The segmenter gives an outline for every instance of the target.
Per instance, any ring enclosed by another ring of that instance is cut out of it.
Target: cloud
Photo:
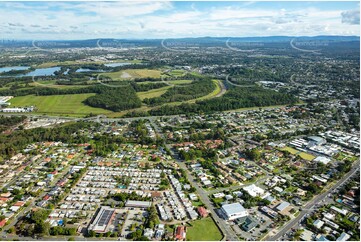
[[[322,8],[317,4],[301,5],[296,7],[285,2],[272,6],[257,2],[245,2],[241,3],[223,2],[212,3],[190,2],[180,4],[173,2],[125,2],[43,2],[39,3],[21,2],[12,3],[8,2],[0,2],[0,25],[3,34],[7,30],[11,30],[12,34],[3,35],[7,38],[48,39],[62,39],[66,38],[75,39],[98,38],[159,38],[182,37],[219,36],[234,37],[239,36],[306,35],[359,35],[359,11],[349,11],[343,8],[337,9],[326,4]],[[30,30],[22,32],[20,26]],[[345,29],[345,23],[349,25]],[[67,35],[62,35],[63,31]]]
[[[342,24],[343,23],[354,25],[359,25],[360,23],[360,11],[359,9],[357,10],[353,10],[345,11],[341,13],[342,20]]]
[[[9,26],[18,27],[22,27],[25,25],[18,23],[10,23],[12,22],[8,23]]]

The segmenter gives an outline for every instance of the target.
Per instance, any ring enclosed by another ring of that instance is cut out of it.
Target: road
[[[188,180],[190,183],[196,190],[202,201],[206,206],[210,212],[211,212],[212,216],[221,230],[224,236],[223,240],[239,241],[237,240],[239,240],[237,236],[230,226],[226,223],[226,221],[219,217],[215,211],[216,209],[213,205],[208,196],[208,193],[200,187],[198,185],[195,181],[195,178],[187,168],[184,162],[177,158],[178,157],[171,148],[170,145],[167,145],[171,152],[173,157],[177,162],[177,163],[181,169],[185,170]]]
[[[32,199],[31,203],[27,207],[22,209],[18,214],[14,216],[9,224],[4,227],[1,233],[2,236],[7,235],[6,231],[17,223],[19,220],[21,218],[33,208],[37,207],[36,206],[35,201],[40,198],[44,197],[49,191],[49,189],[46,189],[38,196]],[[67,174],[70,169],[70,166],[69,166],[61,172],[57,179],[55,179],[49,184],[49,188],[54,186],[60,179],[64,178],[65,174]]]
[[[359,159],[352,167],[350,171],[344,175],[341,179],[326,191],[318,195],[305,205],[299,215],[299,216],[289,222],[275,235],[271,237],[267,237],[263,240],[270,241],[276,241],[283,237],[291,228],[298,224],[303,217],[317,204],[328,196],[333,190],[338,188],[340,187],[351,177],[360,169],[360,164]]]
[[[225,94],[227,90],[226,86],[224,85],[223,81],[219,80],[218,79],[218,83],[221,89],[220,93],[219,93],[214,97],[219,97]]]

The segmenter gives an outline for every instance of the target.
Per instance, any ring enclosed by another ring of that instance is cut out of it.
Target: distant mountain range
[[[349,42],[360,41],[360,36],[316,36],[312,37],[306,36],[270,36],[266,37],[210,37],[188,38],[178,38],[156,39],[113,39],[109,38],[99,39],[77,40],[0,40],[0,47],[29,47],[54,48],[87,47],[118,47],[123,45],[125,47],[132,45],[133,46],[160,46],[163,44],[171,45],[172,41],[175,47],[180,46],[183,44],[195,45],[216,46],[222,44],[223,46],[225,42],[251,42],[274,43],[290,42],[291,40],[298,41],[318,41],[341,42]]]

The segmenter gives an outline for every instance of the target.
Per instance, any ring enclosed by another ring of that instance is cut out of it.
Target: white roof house
[[[262,197],[264,195],[265,191],[265,190],[253,184],[248,186],[247,186],[243,188],[246,192],[247,192],[253,197],[259,196]]]
[[[239,203],[231,203],[233,204],[229,204],[223,205],[221,209],[225,216],[226,216],[227,220],[233,220],[238,218],[245,217],[249,215],[247,210]]]
[[[315,220],[313,224],[316,228],[320,229],[324,224],[325,223],[321,220],[317,219],[318,220]]]

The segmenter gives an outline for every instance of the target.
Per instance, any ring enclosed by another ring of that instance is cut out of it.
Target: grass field
[[[173,80],[171,81],[167,81],[167,83],[174,85],[188,84],[192,82],[192,80]]]
[[[96,114],[103,114],[110,113],[111,111],[99,108],[94,108],[86,105],[82,103],[85,99],[96,94],[89,93],[87,94],[57,95],[45,96],[36,96],[32,95],[22,96],[16,97],[10,100],[11,106],[12,107],[36,106],[37,110],[36,113],[41,113],[51,115],[59,115],[79,116],[83,116],[87,115],[91,113]]]
[[[31,86],[47,87],[51,88],[68,89],[74,89],[86,87],[88,86],[84,85],[62,85],[54,84],[57,82],[54,80],[48,80],[44,81],[39,81],[28,84]]]
[[[142,92],[138,92],[137,94],[140,99],[143,100],[146,98],[149,98],[158,97],[165,93],[171,86],[166,86],[161,88],[155,89],[153,89],[148,91]]]
[[[187,227],[186,240],[189,241],[219,241],[223,238],[222,234],[214,222],[212,218],[209,217],[207,218],[190,222],[192,226],[191,227]]]
[[[107,76],[113,79],[114,80],[124,80],[136,78],[143,78],[147,77],[156,78],[160,78],[161,74],[161,71],[157,70],[143,69],[127,69],[125,70],[124,70],[116,72],[112,72],[103,74],[105,76]]]
[[[306,160],[310,161],[316,158],[312,155],[304,152],[302,152],[290,147],[285,147],[280,150],[282,150],[290,152],[291,154],[298,155],[302,158]]]
[[[185,74],[185,71],[183,70],[173,70],[168,73],[168,74],[172,76],[177,77],[181,76]]]

